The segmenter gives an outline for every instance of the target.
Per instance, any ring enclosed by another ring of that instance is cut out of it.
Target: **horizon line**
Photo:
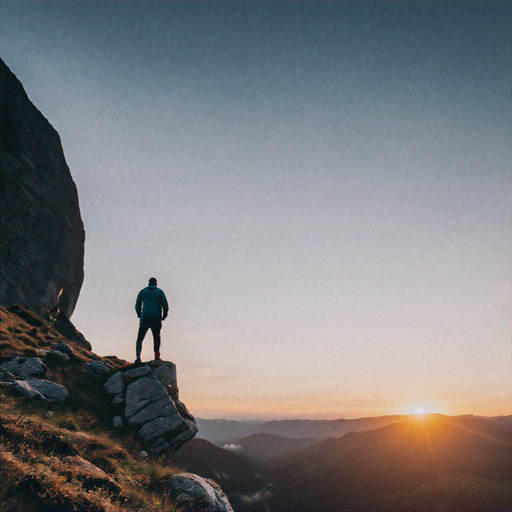
[[[336,419],[320,418],[313,419],[311,418],[299,418],[295,417],[287,418],[282,418],[262,419],[254,418],[250,419],[218,417],[212,418],[208,418],[197,416],[195,417],[199,420],[206,421],[226,421],[249,422],[261,422],[263,423],[277,421],[355,421],[367,419],[374,419],[390,417],[414,417],[418,415],[417,413],[399,413],[394,414],[387,414],[372,416],[365,416],[354,418],[334,418]],[[512,417],[512,412],[509,414],[498,414],[492,415],[468,413],[456,414],[448,414],[440,412],[431,412],[423,414],[426,416],[442,416],[453,417],[470,416],[484,418],[505,418]]]

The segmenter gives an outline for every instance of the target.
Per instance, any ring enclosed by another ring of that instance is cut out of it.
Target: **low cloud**
[[[242,452],[243,450],[242,446],[232,443],[230,444],[226,444],[221,447],[225,449],[226,449],[233,452]]]
[[[269,499],[273,495],[269,490],[263,489],[249,495],[237,495],[241,500],[247,504],[251,504],[255,503],[264,502]]]

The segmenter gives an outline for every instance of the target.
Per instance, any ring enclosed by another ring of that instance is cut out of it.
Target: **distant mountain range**
[[[205,440],[194,439],[182,448],[173,463],[201,475],[218,479],[236,510],[303,511],[462,511],[511,511],[511,417],[485,418],[470,416],[451,417],[442,415],[431,415],[423,417],[392,417],[358,420],[340,420],[330,423],[338,428],[374,425],[394,419],[386,425],[323,440],[291,438],[262,433],[239,438],[230,447],[232,451],[216,447]],[[293,432],[327,432],[325,422],[295,420],[291,422],[268,422],[273,426]],[[268,424],[245,424],[226,420],[220,423],[238,433],[247,428],[268,428]],[[250,462],[249,455],[257,462]]]
[[[242,438],[261,433],[281,436],[294,439],[305,438],[311,438],[326,439],[330,437],[339,437],[350,432],[357,432],[369,430],[408,419],[408,416],[394,415],[370,418],[350,419],[324,420],[277,420],[265,422],[253,421],[245,422],[221,419],[197,419],[199,430],[197,437],[207,440],[215,444],[221,445],[236,442]]]
[[[511,452],[510,430],[491,421],[479,418],[434,415],[420,419],[412,419],[366,432],[350,433],[340,438],[327,440],[298,452],[274,458],[267,466],[273,477],[277,491],[274,510],[307,511],[311,510],[348,511],[392,510],[409,511],[439,511],[443,510],[486,511],[510,510]]]

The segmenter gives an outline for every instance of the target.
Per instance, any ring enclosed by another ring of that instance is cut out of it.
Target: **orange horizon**
[[[309,413],[286,411],[279,408],[278,404],[268,406],[266,410],[250,410],[233,407],[207,407],[195,406],[191,400],[186,403],[195,416],[204,419],[225,419],[237,421],[261,421],[302,420],[325,420],[329,421],[341,419],[356,419],[389,416],[414,416],[420,414],[427,416],[433,414],[440,414],[448,416],[462,416],[467,415],[489,417],[512,416],[512,410],[506,407],[486,408],[466,408],[430,407],[426,404],[420,402],[406,406],[386,409],[365,409],[341,411],[338,413],[317,411]]]

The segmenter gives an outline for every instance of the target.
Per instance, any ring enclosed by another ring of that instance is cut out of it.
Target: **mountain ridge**
[[[296,419],[290,420],[248,421],[221,419],[207,419],[197,418],[199,429],[198,437],[219,445],[235,443],[240,439],[256,434],[262,433],[298,439],[315,437],[321,439],[326,439],[330,437],[339,437],[349,432],[353,432],[369,430],[415,417],[417,415],[384,415],[386,416],[366,417],[351,419],[320,420]],[[465,414],[456,417],[470,417],[487,419],[495,423],[502,424],[512,429],[512,415],[491,417]]]
[[[438,486],[439,495],[436,510],[486,510],[486,499],[498,504],[496,510],[506,510],[510,499],[510,439],[508,430],[486,420],[470,421],[438,415],[419,419],[415,418],[364,432],[351,432],[339,438],[327,439],[316,445],[269,461],[266,467],[271,470],[280,490],[275,510],[378,510],[384,499],[389,510],[401,510],[403,496],[416,495],[418,499],[411,504],[411,510],[422,510],[420,497],[425,495],[421,490],[424,486]],[[472,478],[481,481],[482,492],[472,499],[460,497],[459,487]],[[450,493],[438,482],[450,476]]]

